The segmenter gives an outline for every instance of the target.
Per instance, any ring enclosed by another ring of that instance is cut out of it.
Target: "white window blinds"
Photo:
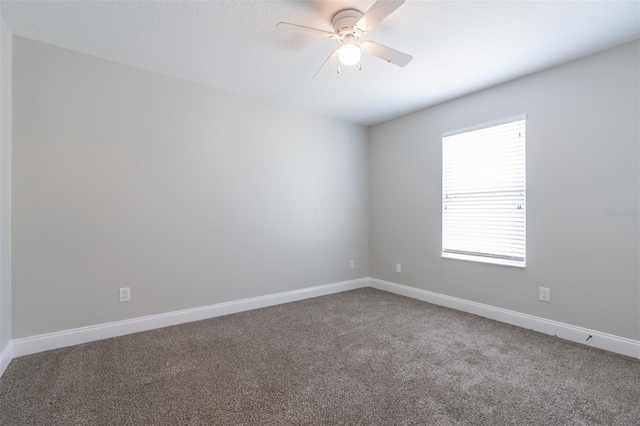
[[[525,267],[526,184],[525,161],[525,117],[521,116],[480,128],[443,135],[443,257]]]

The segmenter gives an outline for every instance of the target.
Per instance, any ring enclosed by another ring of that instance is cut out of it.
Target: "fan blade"
[[[298,32],[330,39],[333,38],[339,38],[339,36],[335,33],[318,29],[285,22],[281,22],[277,24],[276,23],[276,27],[283,29],[292,30]]]
[[[335,49],[332,53],[325,61],[315,74],[314,73],[313,79],[315,79],[329,62],[334,62],[337,60],[338,54],[338,50],[340,49]]]
[[[364,32],[370,31],[389,15],[404,3],[406,0],[378,0],[359,20],[355,26]]]
[[[380,58],[386,61],[402,67],[406,66],[412,59],[412,56],[377,43],[372,41],[366,41],[361,44],[362,51],[369,54]]]

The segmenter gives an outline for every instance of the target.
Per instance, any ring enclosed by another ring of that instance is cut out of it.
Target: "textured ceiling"
[[[354,7],[365,12],[375,1],[209,1],[205,2],[153,1],[1,1],[1,16],[16,35],[290,106],[366,125],[372,124],[640,38],[640,3],[605,1],[583,2],[530,2],[408,1],[365,37],[414,56],[413,61],[403,69],[372,57],[364,57],[362,71],[348,70],[339,75],[332,72],[322,80],[311,78],[336,46],[335,41],[275,29],[275,23],[285,21],[332,31],[331,16],[340,9]]]

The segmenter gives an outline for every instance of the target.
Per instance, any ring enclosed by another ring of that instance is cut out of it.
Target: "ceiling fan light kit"
[[[412,57],[409,55],[371,41],[360,41],[361,37],[376,26],[385,18],[403,4],[405,0],[378,0],[365,14],[355,9],[343,9],[334,14],[331,22],[334,29],[333,33],[328,31],[284,22],[280,22],[276,26],[280,28],[293,30],[340,41],[341,47],[333,51],[313,77],[317,76],[327,63],[334,62],[336,57],[340,64],[348,66],[359,64],[361,70],[361,56],[362,52],[381,58],[387,62],[403,67],[411,61]]]
[[[339,36],[342,46],[338,51],[338,58],[340,63],[348,66],[358,64],[361,59],[361,49],[359,41],[360,33],[356,26],[357,23],[363,15],[361,12],[355,9],[347,9],[337,12],[332,19],[332,24],[337,35]]]
[[[361,56],[361,49],[357,44],[353,43],[349,43],[343,45],[339,50],[338,57],[341,64],[349,66],[354,65],[360,62]]]

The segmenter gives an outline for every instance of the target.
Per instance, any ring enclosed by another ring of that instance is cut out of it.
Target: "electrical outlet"
[[[130,288],[128,287],[124,287],[126,288],[119,288],[119,303],[128,302],[130,301]]]
[[[541,287],[539,289],[539,300],[545,302],[550,302],[550,290],[549,288]]]
[[[396,273],[400,274],[402,272],[402,268],[401,264],[396,264]]]
[[[349,267],[352,271],[355,267],[355,262],[354,260],[350,260],[349,265]]]

